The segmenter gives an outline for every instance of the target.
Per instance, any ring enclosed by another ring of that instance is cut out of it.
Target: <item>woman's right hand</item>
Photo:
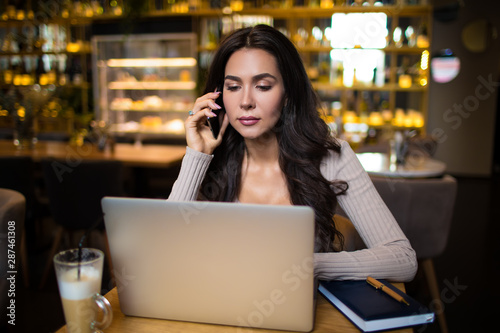
[[[214,139],[213,135],[207,124],[207,117],[218,117],[212,110],[218,110],[222,108],[214,102],[219,96],[220,92],[211,92],[200,97],[196,100],[192,110],[193,115],[191,115],[185,120],[186,140],[188,146],[193,149],[206,154],[212,154],[215,149],[221,142],[225,131],[229,122],[228,117],[224,117],[218,137]]]

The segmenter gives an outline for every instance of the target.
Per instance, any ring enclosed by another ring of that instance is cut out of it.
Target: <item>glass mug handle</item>
[[[91,328],[92,330],[96,330],[96,332],[101,332],[98,330],[105,329],[111,324],[113,317],[113,313],[112,308],[108,300],[103,296],[98,293],[96,293],[93,297],[93,299],[97,305],[101,310],[103,312],[103,316],[101,321],[93,321],[91,324]]]

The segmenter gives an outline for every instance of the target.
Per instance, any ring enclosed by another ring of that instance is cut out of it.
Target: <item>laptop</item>
[[[281,206],[209,202],[177,202],[155,199],[105,197],[102,201],[105,222],[121,309],[124,315],[184,321],[229,325],[243,327],[261,328],[309,332],[313,329],[314,317],[314,278],[313,274],[314,224],[314,213],[311,208],[303,206]]]

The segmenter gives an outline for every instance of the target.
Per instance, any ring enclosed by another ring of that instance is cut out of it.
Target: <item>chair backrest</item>
[[[419,259],[432,258],[437,256],[444,251],[447,241],[451,223],[457,189],[457,180],[448,174],[440,178],[418,179],[400,179],[394,178],[372,177],[373,182],[377,190],[397,221],[412,245]]]
[[[0,188],[0,272],[3,280],[5,278],[4,274],[8,271],[15,271],[17,267],[8,267],[8,244],[16,244],[15,250],[20,250],[21,236],[24,228],[25,208],[25,198],[20,192],[9,189]],[[6,297],[0,297],[0,305],[1,307],[0,314],[5,316],[8,298]],[[3,295],[7,295],[8,283],[0,283],[0,291]],[[15,243],[9,243],[9,231],[15,235]],[[20,260],[16,260],[9,263],[15,262],[16,265]]]
[[[35,170],[34,163],[30,156],[13,156],[11,157],[0,157],[0,188],[10,189],[21,193],[25,197],[26,203],[26,218],[31,221],[35,217],[36,213],[35,175],[34,177]]]
[[[5,251],[5,255],[0,258],[2,260],[6,259],[7,257],[8,231],[15,231],[10,235],[15,235],[16,239],[15,245],[20,244],[21,235],[24,228],[25,206],[25,198],[20,192],[9,189],[0,188],[0,246],[1,252]],[[16,269],[8,269],[4,270],[4,264],[0,265],[1,272]]]
[[[63,160],[51,159],[43,159],[41,163],[52,215],[56,223],[70,230],[88,229],[98,220],[102,217],[101,200],[103,196],[123,196],[123,164],[118,161],[96,160],[83,160],[70,164]]]

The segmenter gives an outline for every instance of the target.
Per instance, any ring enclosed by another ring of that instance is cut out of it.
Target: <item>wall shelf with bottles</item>
[[[91,86],[88,79],[88,65],[91,53],[89,39],[92,20],[88,18],[72,16],[66,6],[73,2],[67,1],[54,2],[40,1],[8,1],[0,3],[0,89],[3,96],[18,96],[16,102],[7,107],[7,103],[3,103],[2,124],[10,124],[17,123],[24,118],[19,115],[31,112],[23,96],[28,91],[33,94],[49,94],[50,97],[41,108],[37,108],[36,125],[39,133],[48,132],[60,132],[70,135],[77,120],[90,113],[89,96]],[[0,126],[7,129],[13,126]]]

